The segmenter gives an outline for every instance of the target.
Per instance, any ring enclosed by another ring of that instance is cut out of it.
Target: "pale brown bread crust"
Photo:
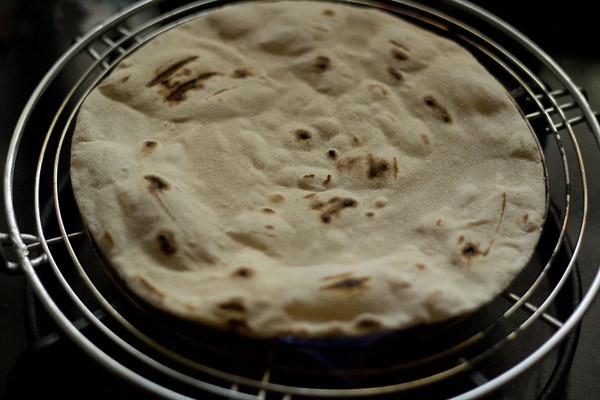
[[[475,310],[497,295],[528,262],[539,238],[545,211],[545,176],[539,147],[527,124],[501,85],[465,50],[454,43],[383,12],[317,2],[282,2],[228,7],[203,16],[159,36],[128,57],[88,96],[80,111],[72,145],[71,174],[75,196],[86,225],[114,268],[133,291],[152,305],[182,318],[252,336],[267,337],[289,334],[304,337],[359,335],[383,329],[400,329],[443,320]]]

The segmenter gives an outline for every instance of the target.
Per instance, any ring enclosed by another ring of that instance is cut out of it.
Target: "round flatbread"
[[[75,197],[87,227],[112,266],[131,290],[153,306],[185,319],[258,337],[358,335],[385,329],[399,329],[445,320],[477,309],[502,291],[527,263],[540,236],[546,205],[545,172],[537,139],[503,87],[464,49],[455,43],[384,12],[328,3],[296,1],[239,5],[216,10],[159,35],[122,61],[89,95],[80,109],[72,144],[71,175]]]

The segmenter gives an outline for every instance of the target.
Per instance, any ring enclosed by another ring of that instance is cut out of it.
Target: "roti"
[[[160,34],[127,57],[90,93],[80,109],[72,142],[71,175],[74,194],[83,219],[95,241],[127,287],[147,303],[177,317],[254,337],[289,335],[300,337],[353,336],[384,330],[398,330],[441,321],[474,311],[498,295],[528,263],[540,236],[546,208],[546,182],[540,147],[528,124],[504,88],[464,47],[383,11],[319,2],[281,2],[229,6],[216,10]]]

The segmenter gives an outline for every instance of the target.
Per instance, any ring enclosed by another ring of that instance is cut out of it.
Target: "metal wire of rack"
[[[585,250],[584,233],[589,223],[590,195],[588,185],[597,171],[586,171],[586,158],[598,156],[600,127],[584,96],[559,66],[525,37],[489,13],[465,1],[424,2],[400,1],[347,1],[354,4],[385,9],[464,44],[503,83],[542,143],[548,169],[548,221],[534,259],[508,290],[484,309],[470,316],[431,327],[349,341],[301,341],[288,338],[266,341],[244,339],[185,324],[150,310],[127,293],[103,266],[79,217],[71,194],[68,170],[69,142],[77,112],[88,92],[126,55],[164,31],[226,3],[218,0],[200,1],[177,7],[176,2],[144,0],[118,14],[80,38],[54,65],[33,93],[16,126],[6,162],[4,189],[9,232],[0,234],[6,272],[26,274],[38,297],[68,336],[99,363],[138,386],[167,398],[192,398],[200,393],[228,399],[386,398],[398,393],[432,393],[443,387],[450,398],[477,398],[493,391],[533,366],[575,329],[600,288],[600,272],[581,296],[576,293],[577,258]],[[31,204],[14,203],[15,174],[30,182]],[[41,111],[51,87],[64,94],[61,103],[47,116]],[[508,44],[536,57],[538,73],[506,49]],[[46,117],[48,129],[44,136],[29,130],[30,118]],[[533,326],[544,333],[530,344],[522,344]],[[514,348],[520,354],[498,363],[498,355],[512,354]],[[140,21],[143,10],[158,10],[155,14]],[[40,155],[33,169],[31,150]],[[578,298],[574,305],[563,305],[572,297]],[[33,215],[31,222],[21,216],[23,212]]]

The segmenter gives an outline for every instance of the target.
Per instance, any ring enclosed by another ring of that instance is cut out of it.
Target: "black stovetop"
[[[81,391],[92,389],[90,394],[82,397],[102,399],[114,397],[115,393],[127,393],[129,398],[145,398],[141,394],[119,381],[114,381],[111,375],[92,362],[67,340],[50,331],[36,333],[28,322],[32,305],[24,277],[0,275],[0,399],[33,398],[43,395],[48,398],[81,398]],[[0,5],[0,101],[2,113],[0,120],[0,159],[4,160],[9,139],[19,114],[36,84],[51,65],[68,47],[74,38],[86,31],[95,24],[131,2],[126,0],[1,0]],[[578,85],[585,88],[593,108],[600,111],[600,51],[597,46],[597,15],[584,0],[558,1],[501,1],[481,0],[475,2],[509,22],[544,49],[559,63]],[[577,349],[566,386],[559,396],[565,400],[590,400],[600,398],[600,346],[596,340],[600,327],[600,302],[596,301],[583,322]],[[585,288],[596,273],[595,268],[587,268],[579,271]],[[3,213],[0,217],[0,232],[6,232]],[[510,391],[510,397],[517,399],[531,397],[519,397],[517,389]],[[53,368],[67,359],[67,368]],[[525,385],[518,378],[512,385]],[[600,250],[592,259],[600,260]],[[103,383],[110,381],[110,388]]]

